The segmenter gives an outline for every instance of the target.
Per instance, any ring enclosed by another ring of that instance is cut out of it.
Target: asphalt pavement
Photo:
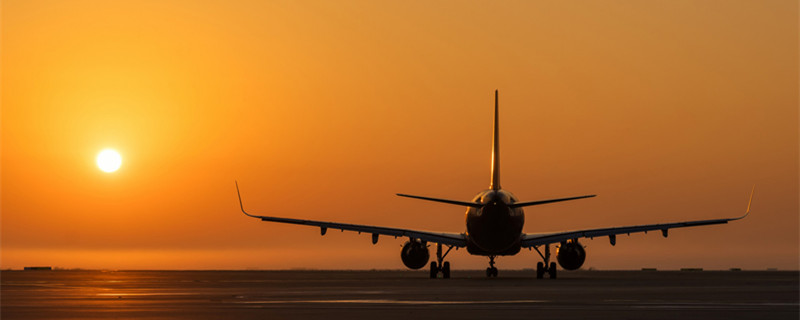
[[[434,318],[485,319],[611,319],[800,319],[798,271],[560,271],[558,279],[536,279],[534,270],[509,271],[501,270],[498,278],[486,278],[484,270],[468,271],[453,270],[452,279],[427,279],[427,271],[1,271],[0,276],[0,316],[4,319],[229,319],[430,319]]]

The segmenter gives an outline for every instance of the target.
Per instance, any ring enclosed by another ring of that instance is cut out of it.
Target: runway
[[[800,319],[798,271],[593,271],[559,272],[559,279],[536,279],[533,270],[514,271],[500,270],[499,278],[485,278],[484,271],[454,271],[451,279],[427,279],[427,272],[407,271],[1,271],[0,276],[0,314],[3,319],[96,319],[103,318],[126,319],[219,319],[226,318],[249,319],[382,319],[450,318],[471,319],[504,318],[514,319],[549,318],[585,319],[629,318],[666,319]]]

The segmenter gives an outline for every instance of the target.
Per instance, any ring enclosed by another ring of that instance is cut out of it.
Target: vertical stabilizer
[[[499,175],[499,122],[498,99],[498,90],[495,90],[495,104],[494,115],[493,136],[492,145],[491,168],[491,179],[490,188],[494,190],[500,190]]]

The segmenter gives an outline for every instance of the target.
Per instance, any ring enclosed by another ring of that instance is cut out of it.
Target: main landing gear
[[[489,277],[497,277],[498,275],[498,269],[495,267],[494,266],[495,262],[494,261],[495,256],[489,256],[490,261],[489,262],[490,268],[489,266],[486,270],[486,276]]]
[[[452,250],[453,246],[448,246],[447,252],[442,253],[442,244],[437,244],[437,259],[438,265],[436,261],[430,263],[430,278],[433,279],[437,278],[439,272],[443,273],[442,274],[442,278],[446,279],[450,278],[450,263],[446,261],[443,261],[447,254]]]
[[[536,271],[537,279],[542,279],[545,273],[547,273],[551,279],[556,279],[557,275],[557,270],[555,262],[549,262],[550,258],[550,246],[548,243],[545,247],[545,252],[543,255],[537,246],[533,248],[537,251],[542,258],[544,262],[538,262]]]

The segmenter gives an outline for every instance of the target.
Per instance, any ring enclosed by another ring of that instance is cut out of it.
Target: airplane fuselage
[[[520,242],[524,220],[524,212],[522,208],[513,208],[508,206],[518,201],[516,197],[508,191],[488,189],[481,192],[473,198],[473,202],[482,204],[482,207],[469,207],[466,212],[467,246],[468,252],[472,254],[492,256],[497,255],[513,255],[520,251]]]

